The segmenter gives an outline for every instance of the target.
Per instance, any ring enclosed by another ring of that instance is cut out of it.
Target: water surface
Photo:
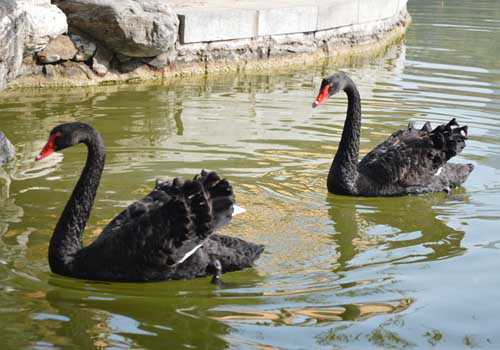
[[[390,48],[383,56],[338,67],[327,64],[285,74],[244,75],[188,80],[165,86],[128,86],[90,89],[52,90],[0,95],[0,127],[11,139],[19,151],[15,162],[0,172],[0,320],[2,348],[52,348],[271,349],[467,348],[472,347],[497,349],[500,345],[497,317],[500,310],[499,237],[500,161],[500,9],[496,1],[419,1],[408,4],[414,20],[404,42]],[[90,123],[102,133],[107,149],[107,163],[85,238],[90,242],[122,208],[149,191],[156,178],[189,177],[203,168],[216,170],[233,182],[239,203],[249,211],[238,218],[223,232],[266,245],[266,252],[253,269],[224,275],[225,288],[214,288],[207,279],[138,285],[79,281],[50,274],[46,257],[50,235],[83,165],[85,153],[81,145],[38,163],[32,161],[45,142],[50,129],[58,123],[77,120]],[[345,96],[335,97],[321,109],[310,109],[322,77],[338,68],[347,71],[358,85],[363,99],[362,154],[378,144],[394,130],[405,127],[409,121],[443,123],[454,117],[471,128],[467,149],[453,161],[474,163],[475,169],[464,187],[452,193],[398,198],[352,198],[326,194],[326,174],[341,135],[346,106]]]

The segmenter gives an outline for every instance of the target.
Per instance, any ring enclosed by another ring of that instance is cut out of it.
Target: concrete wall
[[[279,2],[258,1],[237,2],[237,8],[232,0],[226,2],[222,0],[211,4],[207,4],[203,7],[176,7],[174,2],[174,7],[181,20],[180,43],[194,43],[263,37],[264,36],[314,32],[358,24],[371,23],[397,16],[401,9],[406,7],[407,0],[320,0],[312,1],[300,0]]]

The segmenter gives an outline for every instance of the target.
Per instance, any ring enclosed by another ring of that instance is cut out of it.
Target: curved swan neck
[[[346,117],[340,143],[329,172],[327,185],[330,192],[344,194],[351,194],[355,192],[355,184],[358,174],[359,141],[361,125],[361,102],[359,92],[351,79],[346,76],[345,79],[344,91],[347,95],[348,99],[348,105]]]
[[[85,130],[85,134],[81,142],[87,146],[88,152],[85,166],[75,187],[54,230],[49,247],[49,263],[52,271],[56,273],[63,274],[71,269],[71,264],[76,252],[82,248],[81,237],[90,214],[102,173],[105,161],[105,153],[103,141],[98,133],[94,129]]]

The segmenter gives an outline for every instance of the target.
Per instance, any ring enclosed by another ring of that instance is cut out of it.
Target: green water
[[[17,159],[0,173],[0,340],[2,349],[38,348],[259,349],[480,348],[499,349],[500,267],[500,7],[497,1],[418,1],[408,4],[413,18],[405,42],[390,48],[383,56],[341,67],[322,66],[281,74],[227,76],[207,81],[195,80],[154,87],[129,86],[94,89],[42,90],[34,92],[0,94],[0,127],[12,140],[18,151]],[[266,245],[266,252],[253,269],[224,275],[225,288],[216,288],[206,279],[148,284],[93,283],[51,275],[46,258],[50,234],[84,163],[85,152],[81,145],[38,163],[32,161],[45,142],[50,129],[58,123],[75,120],[89,122],[101,132],[107,147],[107,164],[85,238],[89,241],[125,206],[151,189],[156,177],[190,176],[203,168],[216,170],[233,182],[238,200],[249,212],[236,218],[224,232]],[[442,123],[454,117],[471,128],[467,148],[454,161],[474,163],[475,169],[463,188],[450,195],[440,194],[398,198],[351,198],[326,194],[325,176],[341,133],[346,105],[345,96],[336,97],[316,111],[310,108],[322,76],[339,68],[348,71],[358,85],[363,99],[362,153],[368,151],[394,130],[406,126],[408,121]]]

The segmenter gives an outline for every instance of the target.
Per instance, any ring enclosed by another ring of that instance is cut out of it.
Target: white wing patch
[[[233,212],[232,216],[234,216],[245,213],[246,211],[247,210],[243,208],[234,204],[233,205]]]
[[[200,244],[196,246],[191,250],[186,253],[175,265],[180,264],[184,262],[186,260],[198,250],[203,244],[202,242],[201,244]]]
[[[440,167],[437,171],[434,176],[439,176],[441,173],[443,169],[443,165],[442,167]]]

